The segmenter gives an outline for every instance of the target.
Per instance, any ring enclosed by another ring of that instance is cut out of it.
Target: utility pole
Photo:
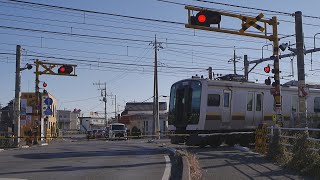
[[[234,68],[234,75],[238,74],[236,72],[236,63],[240,61],[236,61],[239,60],[241,57],[236,56],[236,51],[234,47],[234,51],[233,58],[232,58],[227,62],[233,62]]]
[[[248,57],[247,55],[244,55],[244,73],[246,81],[248,81],[248,75],[249,71],[248,70],[249,66]]]
[[[307,117],[306,104],[306,100],[304,95],[300,95],[300,91],[302,91],[303,92],[305,88],[305,77],[304,58],[304,39],[303,34],[302,17],[302,13],[301,11],[297,11],[296,13],[295,11],[295,22],[296,42],[296,46],[297,60],[298,80],[298,84],[299,104],[299,108],[298,119],[303,118],[305,118],[306,123],[306,127],[308,126]],[[301,117],[300,115],[301,112]]]
[[[21,74],[20,70],[21,62],[21,47],[22,46],[18,45],[16,47],[16,70],[15,89],[15,100],[14,107],[15,111],[14,116],[14,134],[16,138],[15,139],[15,143],[18,147],[19,146],[20,140],[20,105],[21,99],[20,101],[21,91]]]
[[[208,71],[209,80],[212,80],[213,76],[212,67],[210,67],[209,66]]]
[[[115,96],[115,122],[118,122],[117,115],[117,107],[116,94]]]
[[[153,105],[153,115],[154,119],[153,128],[154,135],[159,138],[160,138],[160,130],[159,113],[159,104],[158,87],[158,82],[157,69],[158,65],[157,56],[157,50],[158,52],[159,48],[162,48],[161,43],[157,42],[156,35],[155,36],[155,41],[151,43],[154,47],[155,53],[154,70],[154,88]]]
[[[106,82],[104,83],[100,83],[100,81],[97,83],[93,83],[93,85],[97,85],[100,87],[97,89],[101,91],[101,96],[103,97],[102,101],[104,102],[104,108],[105,120],[106,126],[108,126],[107,113],[107,99],[106,86]],[[103,87],[100,86],[103,85]]]

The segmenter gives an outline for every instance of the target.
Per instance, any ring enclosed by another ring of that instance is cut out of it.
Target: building
[[[122,113],[120,118],[119,123],[124,123],[130,131],[131,133],[135,131],[140,131],[142,135],[152,135],[154,131],[153,129],[154,125],[153,108],[153,103],[151,102],[129,102],[131,103],[126,103],[125,109]],[[161,134],[165,134],[167,130],[168,126],[167,107],[167,103],[165,102],[159,102],[159,116],[160,128]]]
[[[42,105],[41,109],[38,109],[39,106],[37,105],[36,100],[36,96],[34,92],[22,92],[21,95],[21,102],[20,119],[21,135],[26,137],[27,133],[27,132],[30,128],[33,129],[34,127],[38,127],[37,131],[41,132],[43,136],[48,137],[57,136],[57,109],[56,111],[57,102],[55,98],[52,94],[48,93],[44,94],[45,93],[41,93],[41,98],[47,96],[52,99],[52,104],[49,106],[52,111],[52,115],[50,116],[42,116],[43,120],[43,128],[42,126],[39,115],[37,115],[37,111],[42,109],[45,106],[40,102]]]
[[[79,117],[80,123],[80,130],[83,131],[89,131],[95,129],[105,129],[106,125],[106,122],[104,117],[94,116],[90,116],[86,117]]]
[[[59,129],[68,130],[80,130],[80,122],[79,118],[81,110],[74,109],[73,111],[69,110],[59,110],[57,111],[58,117],[58,127]]]
[[[12,104],[14,104],[13,100],[9,102],[8,105],[0,109],[0,115],[1,113],[0,122],[0,131],[7,132],[12,132],[13,128],[14,105]]]

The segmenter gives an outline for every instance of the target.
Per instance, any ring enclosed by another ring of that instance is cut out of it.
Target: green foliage
[[[320,178],[320,156],[319,152],[313,151],[309,149],[315,148],[319,148],[317,144],[313,141],[311,141],[307,140],[308,136],[307,132],[296,136],[297,138],[293,146],[292,153],[292,159],[288,162],[287,166],[292,169],[300,173],[314,176]]]
[[[286,147],[280,144],[281,143],[279,134],[276,131],[274,135],[275,136],[273,136],[269,145],[269,147],[267,153],[266,158],[275,162],[278,164],[283,165],[287,163],[289,161],[290,157],[288,153],[287,153],[288,151]]]

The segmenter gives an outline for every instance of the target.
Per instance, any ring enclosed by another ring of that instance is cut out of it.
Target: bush
[[[292,159],[288,162],[287,166],[292,169],[302,174],[311,175],[320,178],[320,153],[309,149],[314,148],[319,148],[319,145],[312,141],[307,140],[308,136],[308,134],[307,133],[303,133],[296,136],[297,138],[293,146],[292,154],[293,152]]]
[[[280,165],[284,165],[290,160],[290,156],[288,153],[288,149],[284,146],[279,143],[281,143],[279,133],[275,131],[274,136],[273,136],[269,145],[267,153],[266,158],[275,162]],[[283,143],[287,143],[287,141],[285,140],[283,140]]]

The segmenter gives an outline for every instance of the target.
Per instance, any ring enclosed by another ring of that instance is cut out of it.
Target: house
[[[151,102],[128,102],[130,103],[126,103],[125,109],[122,113],[120,118],[119,123],[124,123],[127,127],[130,132],[136,131],[140,131],[142,135],[152,135],[154,131],[153,103]],[[159,102],[159,116],[160,128],[161,134],[165,134],[167,130],[168,126],[167,107],[167,103],[165,102]]]
[[[12,132],[13,127],[14,105],[13,106],[14,102],[13,100],[9,102],[8,105],[0,109],[1,116],[0,121],[0,131],[8,132]]]
[[[56,107],[57,105],[57,101],[53,95],[49,93],[40,93],[41,99],[47,96],[52,99],[52,104],[48,106],[51,110],[52,111],[52,115],[46,116],[44,115],[40,118],[36,111],[41,110],[46,106],[40,102],[38,103],[42,105],[40,110],[39,105],[37,105],[36,96],[34,92],[22,92],[21,95],[21,100],[20,121],[21,133],[22,137],[27,135],[27,131],[31,128],[38,127],[38,132],[41,132],[42,136],[47,137],[52,137],[57,136],[57,111]],[[41,118],[43,118],[43,126],[42,128]]]
[[[73,111],[69,110],[59,110],[57,111],[58,117],[58,125],[59,129],[68,130],[80,130],[80,122],[79,118],[81,110],[74,109]]]

